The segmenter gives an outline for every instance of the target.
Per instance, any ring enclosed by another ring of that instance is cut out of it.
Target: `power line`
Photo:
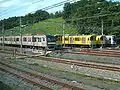
[[[10,7],[10,11],[12,9],[20,9],[20,7],[16,8],[11,8]],[[20,5],[24,3],[25,2],[21,2],[21,3],[18,4]],[[4,12],[8,10],[9,10],[9,9],[2,10],[4,11]],[[29,3],[28,5],[30,5]],[[26,0],[24,0],[24,1],[25,1]],[[36,1],[35,0],[35,2],[36,2]],[[34,3],[34,2],[33,1],[33,3]]]
[[[69,3],[74,1],[72,0],[67,0],[60,2],[56,4],[54,4],[50,6],[45,7],[38,10],[45,10],[43,11],[47,10],[57,7],[61,6],[62,5],[63,5],[68,2]],[[0,16],[4,15],[9,14],[9,11],[5,13],[0,15]],[[34,4],[40,2],[42,0],[31,3]],[[14,10],[14,11],[19,9],[21,8],[17,8],[15,9]],[[37,12],[35,11],[37,10],[30,12],[31,13]],[[12,13],[13,13],[13,12],[12,11]]]
[[[21,6],[21,7],[10,9],[10,11],[7,11],[7,9],[3,11],[6,11],[2,14],[0,14],[0,16],[7,14],[10,14],[8,13],[12,11],[15,10],[13,11],[20,9],[22,9],[20,8],[24,6]],[[36,1],[32,3],[26,5],[26,6],[37,3],[42,1],[43,0],[40,0]],[[21,2],[20,4],[22,4]]]
[[[85,19],[97,18],[101,17],[110,16],[116,15],[120,15],[120,12],[116,12],[118,13],[107,14],[94,16],[87,17],[77,18],[65,20],[68,21],[75,21]]]
[[[72,2],[74,0],[65,0],[67,1],[63,1],[59,3],[51,5],[53,6],[48,6],[44,8],[42,8],[42,10],[46,10],[50,9],[63,5],[68,2]]]

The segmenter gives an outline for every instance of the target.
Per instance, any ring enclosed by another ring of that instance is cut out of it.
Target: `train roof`
[[[87,35],[81,34],[83,35],[77,34],[78,35],[73,35],[65,34],[65,36],[95,36],[95,34]],[[62,34],[62,36],[63,36],[63,35]]]
[[[108,36],[117,36],[115,35],[105,35]]]

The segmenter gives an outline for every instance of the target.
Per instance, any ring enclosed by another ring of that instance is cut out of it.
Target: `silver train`
[[[115,47],[117,43],[117,37],[114,35],[106,35],[106,46]]]
[[[22,41],[22,46],[25,47],[29,47],[39,49],[53,49],[54,48],[56,44],[56,40],[54,36],[50,35],[41,34],[39,35],[26,35],[22,36],[22,39],[21,36],[5,36],[3,41],[3,36],[2,38],[1,36],[0,38],[0,44],[3,44],[4,41],[5,46],[6,45],[8,45],[11,46],[9,45],[14,46],[20,46]]]

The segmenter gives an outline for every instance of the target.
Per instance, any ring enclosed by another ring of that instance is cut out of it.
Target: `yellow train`
[[[68,35],[62,36],[58,35],[57,37],[56,35],[57,41],[57,43],[65,46],[74,46],[81,47],[79,46],[90,47],[95,47],[96,45],[96,35]]]
[[[57,42],[56,40],[57,45],[66,46],[74,47],[74,46],[79,47],[83,46],[81,47],[104,47],[108,46],[108,44],[112,46],[114,45],[115,47],[116,43],[116,39],[114,35],[109,36],[103,35],[66,35],[64,36],[60,35],[56,35]]]
[[[96,38],[96,47],[102,47],[100,46],[105,47],[106,43],[106,36],[104,35],[97,35]]]

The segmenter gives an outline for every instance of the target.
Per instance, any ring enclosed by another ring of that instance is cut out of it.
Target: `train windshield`
[[[104,40],[104,37],[102,36],[101,35],[100,40]]]
[[[117,42],[116,41],[116,36],[113,36],[113,41]]]
[[[50,42],[56,42],[56,38],[54,36],[48,35],[47,36],[47,41]]]

